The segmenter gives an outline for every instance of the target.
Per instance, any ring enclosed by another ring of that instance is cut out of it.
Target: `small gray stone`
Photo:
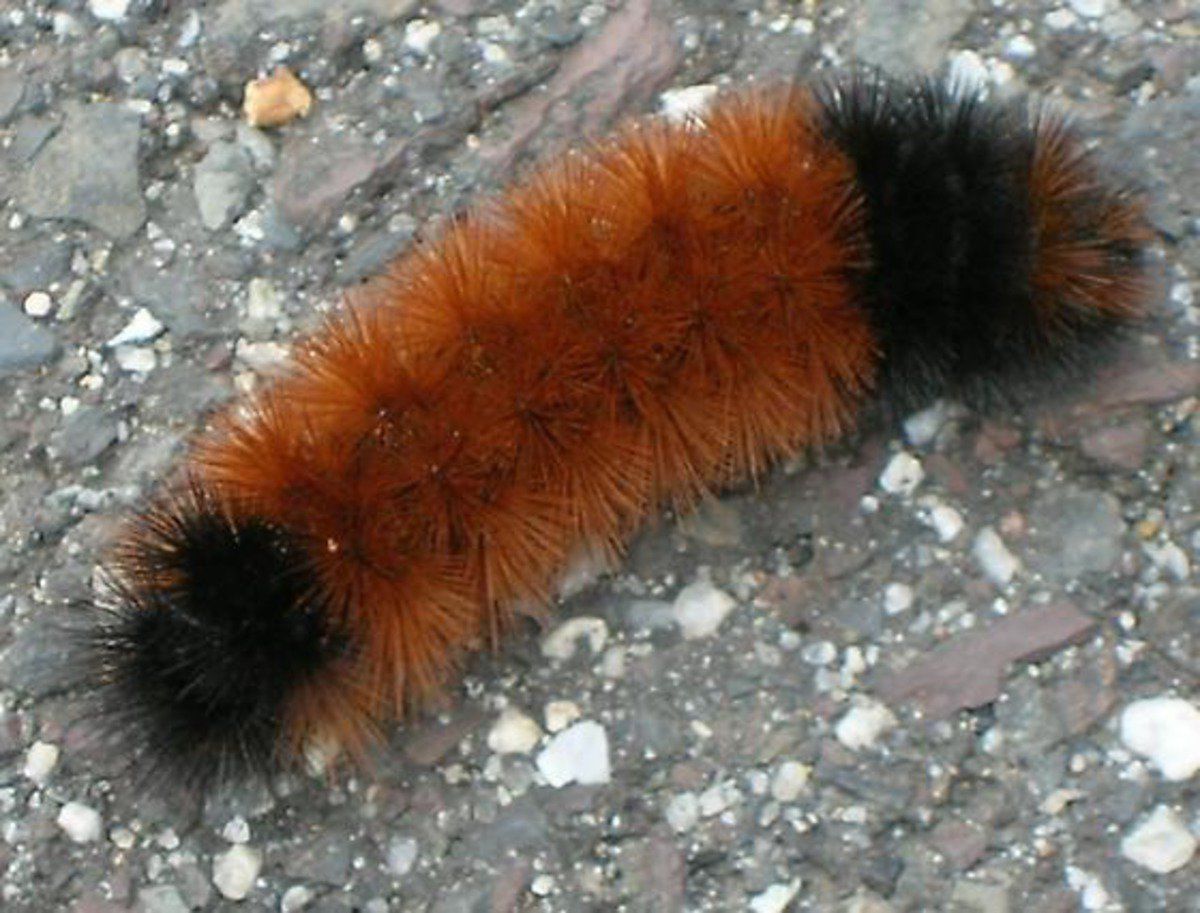
[[[968,0],[867,0],[863,14],[863,22],[855,42],[855,51],[862,60],[892,72],[912,71],[929,72],[936,68],[949,49],[951,39],[965,26],[973,11],[973,4]]]
[[[15,67],[11,67],[0,70],[0,125],[7,123],[16,111],[22,100],[25,90],[25,83],[22,75]]]
[[[1032,541],[1027,553],[1029,564],[1049,580],[1058,583],[1066,583],[1088,573],[1106,573],[1112,569],[1120,556],[1125,527],[1118,500],[1106,492],[1070,487],[1054,487],[1033,508],[1030,515]]]
[[[141,129],[139,115],[120,104],[103,102],[86,105],[70,102],[65,105],[66,117],[63,127],[42,149],[18,186],[17,200],[28,212],[38,218],[65,219],[83,222],[115,238],[126,238],[137,232],[145,220],[146,210],[139,183],[138,149]]]
[[[51,238],[41,237],[0,247],[0,283],[19,295],[35,290],[44,289],[66,276],[70,268],[74,245],[68,240],[59,241]]]
[[[290,854],[285,866],[286,872],[294,878],[337,886],[344,886],[349,877],[352,852],[352,846],[343,835],[333,834],[305,846],[298,852]]]
[[[214,231],[225,227],[244,211],[247,199],[254,186],[252,166],[249,155],[243,147],[235,143],[219,142],[213,144],[204,158],[197,164],[194,179],[194,190],[202,222],[207,229]]]
[[[0,686],[8,687],[34,698],[41,698],[63,691],[68,685],[62,670],[68,668],[71,646],[47,610],[36,614],[31,622],[23,628],[0,655]]]
[[[92,462],[107,450],[118,438],[118,424],[115,416],[102,408],[84,407],[67,418],[51,437],[51,449],[69,467],[79,467]]]
[[[170,885],[143,888],[138,891],[138,899],[139,909],[144,913],[189,913],[189,908],[176,888]]]
[[[0,378],[37,367],[53,359],[59,353],[59,342],[49,330],[37,325],[18,309],[6,301],[0,300]]]

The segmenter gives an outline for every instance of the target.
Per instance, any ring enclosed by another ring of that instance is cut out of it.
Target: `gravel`
[[[1189,910],[1200,893],[1200,587],[1200,155],[1200,58],[1193,5],[1179,0],[848,0],[839,4],[762,0],[350,0],[82,0],[68,4],[12,0],[0,15],[0,361],[0,907],[7,913],[219,910],[436,913],[721,913],[734,910],[829,913]],[[146,497],[214,407],[267,374],[338,297],[541,157],[643,111],[687,118],[722,89],[800,72],[820,75],[861,62],[895,71],[954,72],[1000,97],[1031,89],[1077,115],[1100,150],[1147,190],[1162,289],[1151,318],[1077,380],[988,412],[940,402],[898,421],[866,415],[852,437],[679,517],[664,511],[614,570],[580,569],[545,631],[532,625],[496,654],[473,657],[442,703],[403,725],[389,726],[364,769],[339,767],[330,742],[312,746],[313,768],[197,798],[141,790],[139,762],[96,741],[86,707],[62,680],[72,627],[93,595],[94,567],[122,514]],[[248,126],[242,110],[244,86],[286,65],[312,94],[308,115],[266,130]]]

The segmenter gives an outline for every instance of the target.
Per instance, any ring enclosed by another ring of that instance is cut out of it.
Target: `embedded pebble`
[[[405,29],[405,44],[418,54],[427,55],[433,43],[441,33],[441,25],[435,21],[420,19],[414,19],[408,23]]]
[[[794,761],[789,760],[780,764],[771,780],[770,791],[773,798],[777,801],[783,803],[793,802],[807,791],[812,772],[812,768],[807,765]]]
[[[1005,56],[1014,60],[1025,61],[1033,58],[1038,50],[1032,40],[1024,35],[1016,35],[1006,43],[1004,51]]]
[[[924,479],[925,475],[923,467],[918,459],[906,451],[901,451],[893,456],[879,477],[879,485],[885,492],[902,496],[911,495]]]
[[[855,751],[873,746],[880,736],[894,726],[898,720],[884,704],[869,698],[862,698],[843,716],[835,726],[835,736],[843,745]]]
[[[1108,8],[1108,0],[1068,0],[1068,4],[1073,11],[1084,18],[1098,18],[1104,15]]]
[[[280,913],[296,913],[306,907],[315,896],[314,891],[306,886],[302,885],[294,885],[284,892],[280,900]]]
[[[118,365],[122,370],[132,373],[146,374],[153,370],[157,365],[157,355],[152,348],[136,346],[119,346],[114,351],[114,357]]]
[[[1105,911],[1110,909],[1110,897],[1100,878],[1093,873],[1079,867],[1068,865],[1065,869],[1065,875],[1068,886],[1079,895],[1080,905],[1084,911]]]
[[[586,641],[592,654],[600,655],[608,639],[608,626],[602,618],[584,616],[569,619],[544,638],[541,647],[543,655],[549,658],[564,661],[574,657],[579,641]]]
[[[912,587],[902,583],[890,583],[884,589],[884,612],[889,615],[896,615],[904,612],[913,606],[915,596]]]
[[[228,842],[236,844],[248,843],[250,836],[250,828],[248,823],[245,818],[239,815],[229,820],[222,830],[222,837]]]
[[[542,735],[541,729],[533,719],[516,708],[506,708],[487,734],[487,744],[490,750],[500,755],[529,753],[538,743]]]
[[[996,531],[990,527],[985,527],[976,536],[972,550],[974,557],[987,578],[998,587],[1006,587],[1013,579],[1020,567],[1020,562],[1007,547]]]
[[[1180,781],[1191,779],[1200,769],[1200,708],[1185,699],[1170,697],[1158,697],[1133,702],[1122,713],[1120,725],[1120,738],[1129,749],[1149,759],[1162,773],[1167,780]]]
[[[700,807],[696,794],[692,792],[685,792],[672,797],[665,810],[665,817],[668,823],[676,832],[681,833],[689,831],[698,823],[700,816]]]
[[[51,312],[53,304],[51,297],[46,292],[36,291],[29,294],[24,300],[23,308],[26,314],[36,319],[48,316]]]
[[[718,92],[718,87],[711,84],[700,84],[662,92],[660,99],[660,112],[671,122],[685,122],[704,113]]]
[[[903,423],[904,436],[911,445],[921,447],[933,442],[941,430],[954,415],[956,408],[947,400],[939,400],[930,406],[907,417]]]
[[[796,879],[787,884],[777,883],[770,886],[763,892],[751,898],[749,905],[751,913],[783,913],[798,895],[802,885],[800,880]]]
[[[537,769],[551,786],[557,788],[573,783],[587,785],[608,783],[611,777],[608,738],[605,728],[595,721],[583,721],[573,725],[552,737],[548,745],[537,757]]]
[[[736,606],[736,601],[729,595],[706,580],[699,580],[681,589],[673,604],[672,611],[685,639],[697,639],[711,636],[717,632],[726,617]]]
[[[232,900],[242,900],[248,895],[261,869],[263,860],[261,852],[244,844],[236,844],[228,850],[216,856],[213,863],[213,882],[223,897]]]
[[[733,784],[725,782],[718,782],[711,786],[698,796],[698,806],[701,817],[712,817],[720,814],[740,801],[741,795]]]
[[[1185,866],[1195,854],[1198,842],[1174,810],[1164,805],[1159,805],[1121,841],[1121,851],[1124,856],[1139,865],[1157,874],[1167,874]]]
[[[109,348],[134,345],[151,341],[158,337],[165,329],[164,325],[146,308],[140,308],[122,330],[108,340],[105,345]]]
[[[61,809],[57,817],[57,824],[73,842],[78,843],[94,842],[101,836],[102,828],[101,816],[96,810],[82,803],[75,801],[67,802]]]
[[[386,859],[387,870],[398,878],[406,875],[414,868],[419,852],[419,845],[415,838],[405,836],[392,838],[388,845]]]
[[[106,21],[120,21],[126,16],[131,0],[89,0],[88,7],[91,13],[98,19]]]
[[[40,741],[35,741],[28,751],[23,769],[24,776],[40,785],[45,783],[56,766],[59,758],[60,751],[56,745]]]
[[[578,705],[571,701],[561,700],[549,702],[546,706],[544,713],[547,730],[552,733],[557,733],[581,717],[582,712]]]

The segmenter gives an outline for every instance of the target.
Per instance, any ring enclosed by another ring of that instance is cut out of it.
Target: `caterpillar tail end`
[[[351,640],[336,624],[337,613],[322,594],[304,546],[287,530],[232,509],[194,480],[161,497],[131,522],[107,569],[97,620],[84,633],[82,670],[94,692],[94,723],[106,747],[121,755],[146,786],[200,791],[297,766],[308,744],[334,741],[356,756],[369,740],[370,724],[353,685]]]

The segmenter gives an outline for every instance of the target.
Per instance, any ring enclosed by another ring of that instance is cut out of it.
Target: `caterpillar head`
[[[353,717],[356,702],[341,693],[353,679],[342,669],[354,651],[322,589],[301,540],[276,524],[235,510],[193,481],[164,496],[134,519],[106,571],[101,621],[88,631],[88,671],[98,686],[99,718],[107,737],[141,742],[140,766],[152,780],[202,787],[282,767],[308,739]]]

